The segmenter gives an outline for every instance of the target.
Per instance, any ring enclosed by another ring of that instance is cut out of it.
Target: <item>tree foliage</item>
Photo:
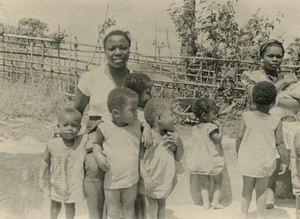
[[[18,23],[17,34],[22,35],[34,37],[46,37],[49,30],[48,25],[45,23],[37,19],[33,18],[21,18]]]
[[[269,16],[264,13],[259,9],[255,12],[244,26],[239,26],[236,20],[235,8],[238,0],[230,0],[222,2],[216,0],[212,1],[201,0],[198,5],[200,14],[196,18],[196,26],[192,26],[189,28],[185,27],[184,19],[189,19],[193,15],[185,16],[184,11],[186,11],[186,5],[178,6],[176,4],[172,4],[168,10],[171,20],[173,21],[180,40],[184,42],[186,33],[194,37],[192,39],[200,39],[196,45],[196,50],[198,55],[217,58],[248,59],[258,59],[257,52],[259,44],[269,38],[271,32],[277,23],[279,23],[283,15],[279,12],[274,19],[270,19]]]
[[[183,56],[195,56],[197,51],[196,43],[198,32],[196,28],[196,10],[195,12],[196,5],[196,1],[194,0],[182,0],[185,2],[184,3],[183,7],[179,7],[175,5],[177,4],[172,4],[168,10],[169,14],[174,22],[176,30],[180,39],[181,39],[181,50],[180,54]]]
[[[297,65],[299,65],[300,63],[300,38],[298,37],[296,38],[295,38],[293,42],[288,46],[286,50],[290,57],[291,62]]]

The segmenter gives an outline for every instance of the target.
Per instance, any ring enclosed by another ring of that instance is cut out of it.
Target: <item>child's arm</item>
[[[298,132],[295,134],[294,141],[295,150],[296,160],[296,166],[297,172],[299,175],[300,171],[300,132]]]
[[[213,141],[214,142],[218,144],[220,144],[222,140],[223,134],[223,129],[221,123],[217,120],[215,120],[214,123],[215,124],[218,126],[218,129],[213,130],[209,135],[210,135],[210,137]]]
[[[275,133],[276,141],[276,145],[278,152],[280,156],[281,162],[281,172],[277,173],[280,175],[284,174],[286,172],[288,165],[289,161],[289,157],[287,151],[287,150],[284,143],[282,129],[282,125],[281,120],[277,128]]]
[[[182,159],[184,151],[183,144],[182,140],[177,131],[173,132],[167,132],[167,137],[169,142],[174,144],[175,146],[176,144],[176,150],[173,152],[175,152],[174,157],[176,161],[180,161]]]
[[[140,160],[139,166],[140,174],[144,182],[144,183],[146,190],[151,191],[154,189],[155,184],[151,177],[148,174],[146,170],[145,165],[143,158],[144,156],[145,148],[143,144],[144,143],[141,143],[139,156]]]
[[[51,156],[49,151],[48,146],[47,146],[43,155],[43,158],[40,165],[39,171],[39,175],[38,182],[39,188],[43,193],[45,190],[45,185],[46,185],[45,181],[45,177],[46,173],[49,168],[50,164],[50,158]]]
[[[237,153],[238,153],[240,146],[241,143],[243,138],[244,133],[246,128],[245,125],[243,117],[240,122],[236,136],[236,149]]]
[[[96,139],[93,146],[93,153],[95,157],[96,162],[99,168],[101,168],[103,171],[108,172],[110,169],[109,161],[107,156],[106,156],[102,153],[103,149],[102,147],[104,139],[104,137],[100,129],[98,128],[97,127],[97,132]]]
[[[145,121],[141,121],[142,137],[142,139],[145,141],[143,142],[146,147],[149,147],[153,145],[153,142],[151,129],[150,125]]]

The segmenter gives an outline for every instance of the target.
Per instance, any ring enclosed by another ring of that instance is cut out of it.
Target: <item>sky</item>
[[[178,56],[180,45],[174,26],[167,11],[171,3],[175,3],[178,5],[182,5],[183,0],[0,0],[0,22],[12,25],[16,25],[19,19],[29,17],[36,18],[48,24],[50,32],[55,32],[59,25],[61,30],[65,30],[68,35],[76,36],[79,42],[84,43],[96,44],[97,40],[97,26],[103,23],[108,5],[108,15],[113,17],[117,21],[117,25],[127,29],[132,33],[133,41],[131,51],[135,51],[136,42],[139,51],[144,54],[153,55],[154,51],[153,41],[155,38],[155,31],[157,28],[157,40],[167,42],[166,31],[167,28],[172,54]],[[244,25],[253,13],[259,8],[271,18],[272,18],[280,11],[284,16],[273,32],[271,36],[273,39],[283,34],[284,46],[292,42],[295,37],[300,37],[300,30],[299,26],[300,20],[300,0],[239,0],[236,7],[236,17],[238,25]],[[170,55],[168,48],[163,48],[163,55]],[[196,0],[197,3],[201,0]]]

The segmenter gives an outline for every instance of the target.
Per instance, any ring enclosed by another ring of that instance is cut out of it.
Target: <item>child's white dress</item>
[[[50,196],[51,200],[52,200],[64,203],[73,203],[84,200],[83,182],[84,178],[84,158],[86,154],[85,147],[87,140],[87,135],[81,135],[75,138],[74,146],[70,147],[65,146],[62,138],[55,138],[50,140],[47,144],[47,146],[51,156],[50,177],[51,177],[50,182]]]
[[[155,183],[155,186],[152,192],[145,189],[145,185],[141,177],[138,187],[139,189],[139,193],[155,199],[166,199],[170,194],[173,188],[175,183],[176,173],[176,168],[174,156],[173,152],[168,149],[163,144],[162,136],[152,130],[153,144],[151,147],[147,148],[143,159],[145,163],[145,167],[148,174],[152,179]]]
[[[192,143],[189,148],[187,155],[186,163],[186,167],[189,172],[193,174],[212,175],[216,175],[220,174],[223,170],[225,165],[224,154],[222,149],[221,144],[215,144],[211,139],[209,135],[213,131],[219,129],[216,125],[212,123],[202,123],[194,126],[192,130]]]
[[[280,117],[278,117],[273,115],[263,116],[256,115],[254,111],[243,112],[243,117],[244,123],[246,128],[244,134],[239,150],[238,155],[238,160],[237,165],[238,169],[242,175],[257,178],[262,178],[266,177],[271,176],[275,169],[276,165],[276,160],[279,156],[276,146],[275,132],[280,122]]]

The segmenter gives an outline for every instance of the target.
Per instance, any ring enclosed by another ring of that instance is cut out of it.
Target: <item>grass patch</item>
[[[56,114],[58,110],[63,107],[67,104],[67,98],[63,94],[59,93],[58,84],[52,80],[34,83],[27,84],[19,82],[11,84],[5,83],[1,83],[0,92],[1,101],[0,102],[0,112],[7,117],[31,117],[43,120],[53,118]]]

